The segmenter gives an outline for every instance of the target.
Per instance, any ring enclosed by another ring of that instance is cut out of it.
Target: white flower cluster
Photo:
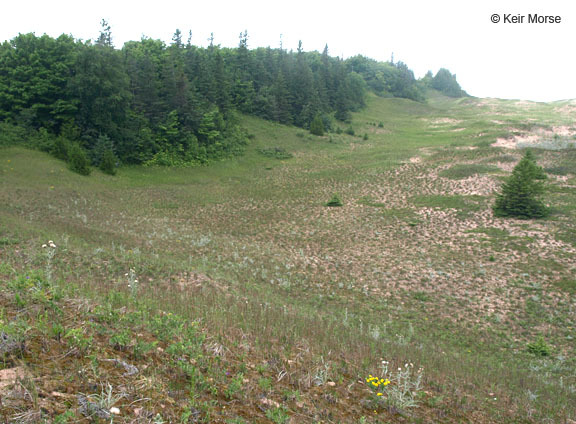
[[[125,273],[125,277],[127,278],[128,282],[128,287],[133,295],[137,295],[136,294],[138,290],[138,280],[135,269],[130,268],[128,273]]]
[[[56,254],[56,245],[51,239],[46,243],[42,244],[42,249],[44,249],[46,258],[47,259],[46,264],[46,276],[49,282],[53,281],[52,280],[53,272],[53,259]]]
[[[52,240],[49,240],[48,243],[43,244],[42,247],[44,249],[49,248],[47,247],[54,249],[57,247],[55,244]]]

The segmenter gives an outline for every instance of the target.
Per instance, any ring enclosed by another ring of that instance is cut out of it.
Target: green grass
[[[128,340],[124,327],[86,334],[65,327],[64,342],[88,350],[97,343],[124,354],[126,349],[144,361],[157,351],[156,340],[171,357],[203,355],[222,344],[236,356],[205,362],[199,372],[180,363],[180,383],[201,393],[189,409],[227,420],[264,419],[281,422],[298,411],[293,398],[282,401],[284,392],[298,388],[300,402],[313,409],[312,393],[331,386],[307,386],[318,374],[326,372],[337,388],[354,386],[351,400],[343,391],[337,404],[325,393],[323,408],[350,410],[357,420],[374,413],[362,406],[361,387],[354,383],[376,373],[383,357],[401,367],[408,361],[425,368],[423,405],[410,411],[417,420],[448,414],[447,422],[533,422],[574,418],[574,346],[567,337],[576,325],[570,306],[574,303],[573,259],[565,246],[574,244],[574,195],[556,180],[547,197],[561,211],[550,219],[533,223],[494,219],[490,210],[492,196],[456,195],[453,186],[478,173],[497,182],[505,172],[490,164],[515,160],[516,156],[490,146],[491,142],[531,118],[545,125],[565,125],[569,119],[554,112],[554,105],[534,104],[522,107],[511,101],[433,97],[426,103],[369,97],[367,108],[352,117],[355,134],[369,134],[368,139],[343,133],[314,138],[301,130],[249,117],[241,118],[253,137],[243,156],[204,167],[180,169],[123,167],[114,178],[96,170],[86,179],[70,172],[61,162],[41,153],[14,147],[0,149],[0,273],[24,272],[23,264],[44,272],[46,259],[40,245],[53,239],[59,248],[52,265],[56,280],[77,283],[79,292],[102,306],[96,320],[104,320],[138,301],[139,308],[123,318],[143,327],[154,339]],[[256,415],[225,415],[222,406],[238,398],[250,369],[259,375],[241,398],[256,401],[263,390],[278,404]],[[538,152],[538,158],[548,170],[558,166],[572,180],[571,152]],[[184,344],[180,322],[196,322],[208,331],[205,339],[186,333],[198,343]],[[525,346],[538,340],[544,327],[552,355],[536,359]],[[127,286],[125,274],[132,267],[140,278],[136,296]],[[331,209],[324,206],[334,193],[340,194],[344,207]],[[23,290],[19,302],[30,302],[31,291]],[[290,152],[290,160],[278,160],[276,152]],[[181,320],[164,319],[160,311],[177,315]],[[219,382],[229,390],[213,396]]]
[[[576,279],[567,277],[569,278],[563,278],[560,280],[554,282],[553,284],[561,290],[562,290],[575,296],[576,292]]]
[[[469,231],[469,232],[474,233],[480,233],[488,235],[488,236],[497,238],[500,237],[505,237],[509,235],[508,231],[499,228],[485,227],[481,227],[470,230]]]

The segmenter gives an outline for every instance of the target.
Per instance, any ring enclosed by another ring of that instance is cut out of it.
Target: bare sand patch
[[[512,171],[516,165],[516,163],[512,162],[496,162],[496,166],[500,169],[507,172],[512,172]]]
[[[29,373],[22,367],[16,367],[12,368],[0,370],[0,389],[2,389],[13,385],[20,379],[27,377],[29,377]]]
[[[446,118],[440,118],[432,119],[422,118],[422,120],[426,122],[432,127],[437,127],[449,125],[454,125],[459,124],[463,121],[457,119],[444,117]]]
[[[576,146],[576,139],[570,140],[569,138],[576,136],[576,128],[565,125],[561,126],[556,126],[549,128],[540,128],[534,131],[528,132],[513,128],[509,130],[515,134],[505,138],[497,138],[496,142],[492,143],[492,147],[500,147],[510,149],[522,148],[531,146],[543,148],[554,149],[566,148],[572,145]],[[561,137],[564,139],[557,139]]]
[[[570,104],[568,104],[563,106],[554,108],[554,112],[563,115],[572,115],[576,113],[576,105]]]
[[[447,181],[449,186],[447,192],[451,194],[462,195],[475,195],[484,196],[491,195],[498,189],[498,185],[492,177],[484,175],[474,175],[467,178],[459,180],[451,180]]]

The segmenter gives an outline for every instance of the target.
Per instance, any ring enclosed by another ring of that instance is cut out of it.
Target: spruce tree
[[[529,148],[525,152],[525,158],[529,159],[531,163],[530,167],[533,178],[540,180],[546,180],[547,176],[542,167],[537,165],[536,163],[536,159],[533,153]]]
[[[72,143],[68,151],[68,161],[70,170],[79,174],[88,176],[91,172],[89,164],[90,164],[88,157],[85,151],[77,143]]]
[[[502,187],[502,192],[497,196],[495,204],[493,208],[494,215],[498,217],[516,217],[522,219],[541,218],[549,215],[549,208],[539,199],[544,191],[543,179],[547,177],[542,169],[534,162],[532,153],[528,150],[525,155],[515,167],[510,177]]]
[[[310,124],[310,133],[314,135],[321,136],[323,136],[325,130],[324,125],[322,119],[320,115],[316,115]]]
[[[101,159],[99,166],[100,170],[107,174],[112,175],[116,175],[116,165],[117,159],[113,151],[110,149],[105,151]]]

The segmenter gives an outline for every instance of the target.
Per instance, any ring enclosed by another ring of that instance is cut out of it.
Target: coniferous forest
[[[296,51],[287,51],[282,48],[264,48],[248,49],[248,32],[240,33],[238,48],[223,48],[211,41],[207,48],[196,46],[177,29],[170,44],[144,37],[139,41],[129,41],[120,49],[114,48],[110,26],[103,20],[99,37],[93,41],[80,41],[67,34],[54,38],[47,35],[21,34],[0,46],[0,144],[12,143],[17,139],[72,163],[89,163],[113,172],[110,164],[195,165],[240,153],[248,138],[239,121],[242,113],[308,129],[313,121],[321,120],[325,130],[330,131],[335,121],[346,121],[351,112],[363,107],[367,89],[381,96],[403,97],[420,101],[424,100],[424,88],[435,83],[430,75],[419,82],[405,63],[378,62],[360,55],[346,60],[329,55],[328,45],[323,52],[304,52],[301,41]],[[457,81],[447,70],[438,73],[444,79]],[[87,166],[80,166],[77,171],[84,174]]]

